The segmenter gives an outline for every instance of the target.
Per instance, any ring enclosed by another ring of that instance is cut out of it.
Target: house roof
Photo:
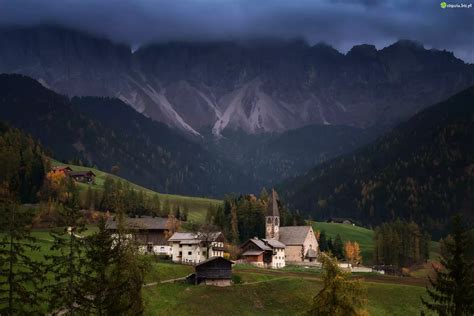
[[[181,232],[176,232],[170,237],[169,241],[178,241],[182,244],[200,243],[199,233]],[[214,241],[218,239],[222,234],[221,232],[212,232],[214,233],[210,233],[209,238],[210,241]]]
[[[306,239],[307,236],[311,229],[311,226],[282,226],[284,227],[280,227],[279,240],[281,242],[286,245],[302,245]]]
[[[89,171],[71,171],[69,174],[69,176],[73,177],[76,176],[96,176],[92,171],[88,170]]]
[[[223,261],[227,262],[231,264],[233,264],[235,263],[231,261],[222,257],[215,256],[201,262],[194,267],[198,267],[204,265],[205,265],[213,261],[219,260],[217,261]]]
[[[279,216],[278,202],[279,198],[278,195],[274,189],[272,189],[272,192],[270,197],[269,198],[268,206],[267,207],[267,216]]]
[[[333,217],[329,217],[327,220],[327,222],[331,222],[342,223],[345,221],[351,222],[351,223],[355,221],[349,218],[341,218]]]
[[[167,219],[160,217],[143,216],[140,218],[125,218],[124,221],[125,228],[130,229],[156,230],[167,230],[166,225]],[[117,229],[118,221],[113,218],[109,218],[106,224],[106,229]]]
[[[274,239],[261,239],[266,243],[273,248],[285,248],[286,246],[286,245],[279,241]]]
[[[257,246],[257,247],[263,251],[270,251],[274,248],[285,248],[284,244],[276,240],[270,239],[261,239],[253,238],[251,239],[250,239],[241,246],[241,248],[245,246],[247,243],[251,242]]]
[[[57,167],[53,167],[52,170],[55,171],[60,171],[67,170],[72,171],[72,169],[68,166],[55,166]]]

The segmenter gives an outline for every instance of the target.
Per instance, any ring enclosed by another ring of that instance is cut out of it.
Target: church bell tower
[[[278,205],[278,196],[275,190],[272,188],[272,192],[268,202],[266,218],[265,217],[266,223],[266,239],[272,239],[279,240],[279,233],[280,219]]]

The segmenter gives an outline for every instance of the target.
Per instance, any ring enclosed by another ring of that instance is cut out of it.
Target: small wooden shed
[[[227,286],[231,285],[232,275],[232,266],[233,262],[224,258],[220,257],[212,257],[195,266],[195,283],[200,284],[222,286]]]

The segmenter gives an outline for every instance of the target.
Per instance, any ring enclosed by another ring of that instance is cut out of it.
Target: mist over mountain
[[[464,63],[449,52],[425,49],[421,44],[410,41],[399,41],[379,51],[372,45],[355,46],[346,55],[325,44],[309,45],[301,40],[270,40],[235,42],[228,41],[204,42],[173,42],[148,45],[133,52],[128,46],[119,44],[81,32],[52,26],[40,26],[25,28],[3,28],[0,32],[0,72],[25,74],[38,80],[45,86],[69,96],[102,96],[117,97],[148,117],[179,129],[189,135],[221,134],[226,130],[241,130],[246,133],[280,132],[309,125],[345,125],[363,127],[393,122],[410,116],[422,109],[474,84],[474,65]]]

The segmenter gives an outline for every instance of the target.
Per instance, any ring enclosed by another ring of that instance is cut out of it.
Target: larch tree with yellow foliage
[[[322,263],[324,271],[323,283],[323,287],[313,299],[313,305],[311,309],[308,313],[309,315],[328,316],[360,316],[369,315],[366,309],[367,303],[367,294],[366,290],[358,280],[349,279],[350,273],[342,270],[338,265],[336,259],[323,254],[321,254],[319,259]]]

